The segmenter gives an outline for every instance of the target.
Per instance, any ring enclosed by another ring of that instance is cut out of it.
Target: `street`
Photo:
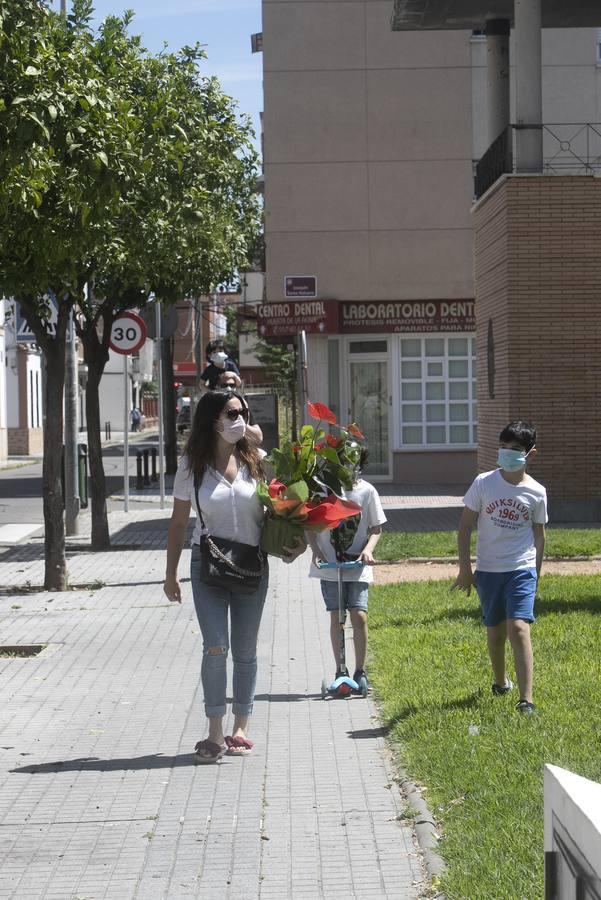
[[[42,478],[42,459],[28,464],[0,469],[0,526],[23,523],[43,523]],[[130,503],[138,507],[139,502],[138,498],[159,493],[158,481],[141,491],[136,491],[136,456],[139,450],[146,448],[157,447],[158,439],[156,432],[150,432],[146,435],[130,435],[129,452],[129,479]],[[121,498],[123,494],[123,444],[112,443],[103,448],[103,457],[107,488],[107,497],[114,495]],[[108,510],[123,510],[123,501],[119,499],[107,499]],[[90,514],[90,506],[79,514],[84,517]],[[167,476],[167,484],[171,484],[171,477]]]

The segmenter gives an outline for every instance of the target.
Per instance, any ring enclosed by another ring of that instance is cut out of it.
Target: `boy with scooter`
[[[319,578],[326,609],[330,614],[330,634],[336,669],[335,679],[329,692],[335,696],[344,696],[354,691],[367,694],[368,684],[365,668],[368,632],[367,617],[369,584],[373,581],[373,552],[379,540],[386,519],[379,496],[374,486],[360,477],[367,460],[367,450],[363,447],[355,482],[352,489],[344,492],[344,499],[352,501],[361,507],[362,513],[344,521],[332,531],[306,533],[313,555],[309,577]],[[352,680],[342,659],[344,652],[344,622],[346,609],[350,614],[355,654],[355,670]]]

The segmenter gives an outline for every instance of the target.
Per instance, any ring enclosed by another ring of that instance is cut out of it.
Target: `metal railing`
[[[543,149],[543,162],[541,174],[571,176],[601,174],[601,123],[550,123],[535,127],[542,129]],[[522,126],[510,125],[496,139],[477,163],[475,170],[475,197],[479,198],[504,174],[511,174],[515,172],[515,143],[517,131],[533,126]]]

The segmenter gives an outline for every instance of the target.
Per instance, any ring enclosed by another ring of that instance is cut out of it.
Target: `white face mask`
[[[210,361],[215,365],[221,368],[224,368],[225,362],[227,358],[227,354],[223,351],[219,351],[214,353],[210,356]]]
[[[241,415],[236,420],[232,421],[227,418],[221,420],[221,429],[219,432],[224,440],[231,444],[235,444],[245,436],[247,425]]]

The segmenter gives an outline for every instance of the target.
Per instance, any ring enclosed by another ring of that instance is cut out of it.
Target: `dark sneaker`
[[[514,685],[512,681],[507,677],[504,685],[499,685],[496,683],[492,683],[492,691],[493,695],[505,695],[513,689]]]
[[[369,689],[369,682],[366,673],[364,669],[358,669],[354,672],[353,679],[358,685],[362,677],[367,684]]]
[[[336,671],[335,680],[342,677],[349,677],[349,673],[347,667],[345,666],[340,668]]]
[[[521,699],[516,705],[516,710],[520,713],[524,715],[532,715],[536,713],[536,709],[535,705],[531,702]]]

